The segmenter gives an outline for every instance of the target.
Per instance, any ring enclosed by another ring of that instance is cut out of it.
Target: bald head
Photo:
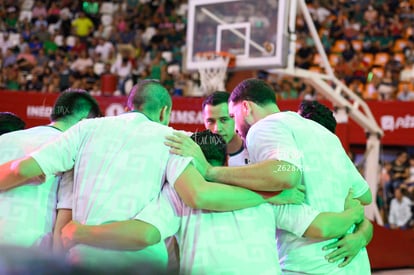
[[[137,83],[131,90],[128,100],[127,105],[130,110],[136,110],[141,112],[148,116],[152,121],[161,123],[167,125],[169,121],[169,118],[172,105],[172,101],[171,97],[165,87],[161,85],[162,84],[155,80],[142,80]]]

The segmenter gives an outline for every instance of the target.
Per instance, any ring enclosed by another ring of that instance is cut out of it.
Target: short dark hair
[[[19,117],[13,113],[9,112],[0,112],[0,135],[10,132],[21,130],[25,128],[25,122]]]
[[[299,112],[301,116],[305,118],[310,119],[320,124],[329,130],[333,133],[335,133],[337,123],[335,118],[332,112],[329,108],[322,104],[316,101],[309,101],[305,100],[301,102],[299,108]]]
[[[170,110],[172,106],[172,100],[166,88],[157,80],[149,79],[145,80],[140,80],[131,90],[127,101],[127,105],[129,109],[134,110],[138,110],[142,111],[144,109],[150,112],[161,110],[164,106],[168,106]]]
[[[232,92],[230,96],[230,101],[234,103],[238,103],[244,100],[252,101],[253,102],[260,106],[264,106],[268,104],[276,104],[276,99],[275,92],[271,86],[263,80],[259,79],[252,78],[244,80],[235,87]]]
[[[230,95],[228,92],[222,91],[217,91],[206,97],[202,103],[202,108],[204,111],[205,106],[208,105],[216,106],[223,103],[228,103],[228,102]]]
[[[82,110],[89,109],[88,117],[96,117],[101,116],[101,112],[98,104],[96,100],[86,91],[81,89],[77,89],[69,88],[61,93],[54,104],[52,112],[50,117],[52,121],[63,119],[72,115]]]
[[[200,132],[195,132],[191,137],[200,147],[208,162],[216,161],[223,165],[226,163],[226,148],[227,150],[226,144],[223,138],[219,134],[215,134],[208,130]]]

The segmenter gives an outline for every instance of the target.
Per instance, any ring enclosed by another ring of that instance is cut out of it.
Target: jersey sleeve
[[[347,157],[346,158],[347,174],[347,178],[351,183],[354,198],[357,198],[361,196],[369,190],[369,186],[365,179],[362,176],[355,166],[353,162]]]
[[[58,188],[57,197],[57,209],[72,209],[73,187],[73,169],[69,171],[64,173],[61,177]]]
[[[280,205],[274,206],[274,210],[276,221],[276,225],[278,229],[281,229],[292,233],[301,238],[305,232],[311,224],[316,217],[320,212],[316,210],[305,204],[297,205],[289,204],[284,205]]]
[[[82,121],[76,125],[72,127],[56,139],[49,143],[43,146],[38,150],[37,150],[29,155],[34,158],[46,176],[58,173],[67,171],[73,168],[76,157],[80,146],[82,126]]]
[[[247,136],[246,144],[251,159],[255,162],[259,162],[267,160],[276,160],[285,161],[294,165],[299,169],[301,169],[302,153],[298,148],[292,131],[285,124],[278,120],[263,120],[254,125]]]
[[[173,203],[175,200],[180,201],[178,196],[175,192],[171,192],[171,187],[167,184],[165,184],[163,189],[157,198],[150,202],[139,214],[134,217],[134,219],[143,221],[152,225],[156,227],[159,231],[161,235],[161,241],[175,234],[179,230],[180,224],[180,217],[177,212],[179,209],[175,208]]]
[[[171,154],[168,161],[167,165],[166,174],[166,179],[168,183],[172,186],[174,186],[176,181],[181,174],[185,169],[191,162],[192,161],[192,157],[182,157],[177,155]]]

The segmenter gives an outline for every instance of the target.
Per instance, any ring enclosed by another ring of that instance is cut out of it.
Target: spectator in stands
[[[386,52],[391,53],[392,51],[393,42],[393,38],[391,37],[389,29],[388,28],[383,30],[383,34],[379,36],[378,36],[377,40],[379,44],[379,50],[382,52]]]
[[[406,63],[414,64],[414,42],[409,40],[406,46],[404,47],[403,51],[405,58]]]
[[[48,23],[46,19],[43,15],[40,15],[34,22],[34,26],[37,31],[41,30],[41,29],[42,25],[44,28],[42,29],[43,31],[46,30],[47,32]]]
[[[85,42],[89,35],[93,32],[94,26],[93,22],[87,17],[83,11],[80,11],[77,18],[73,20],[71,25],[72,25],[74,33],[77,36],[83,41]]]
[[[52,2],[51,1],[50,6],[47,12],[47,20],[48,24],[57,24],[60,18],[60,11],[61,11],[59,2]]]
[[[25,24],[21,32],[21,36],[26,42],[30,41],[31,38],[33,34],[32,26],[29,24]]]
[[[355,51],[351,43],[351,41],[346,41],[345,48],[342,53],[342,57],[344,58],[345,62],[349,62],[353,59],[355,55]]]
[[[356,52],[354,56],[350,63],[350,65],[353,71],[352,74],[352,81],[354,80],[358,80],[363,83],[365,84],[366,82],[370,67],[368,63],[364,60],[362,52]]]
[[[9,39],[9,33],[7,32],[4,33],[3,34],[3,39],[0,39],[0,49],[3,55],[5,55],[7,51],[7,49],[14,47]]]
[[[335,73],[338,78],[345,81],[345,83],[349,84],[352,79],[353,71],[353,67],[352,69],[351,63],[345,61],[345,60],[341,55],[339,56],[338,57],[338,61],[334,68]]]
[[[76,77],[78,77],[80,78],[85,74],[87,67],[93,66],[93,61],[90,57],[87,50],[82,50],[78,58],[71,64],[70,69],[75,73]]]
[[[48,55],[46,55],[44,49],[40,49],[38,55],[36,56],[36,60],[37,66],[43,67],[48,66],[50,59]]]
[[[410,156],[409,163],[409,176],[400,186],[403,190],[407,190],[408,193],[411,199],[414,199],[414,156]]]
[[[25,52],[21,53],[17,55],[17,63],[20,69],[23,70],[27,71],[32,69],[37,64],[36,59],[36,58],[29,47],[27,47]]]
[[[312,17],[317,25],[318,26],[322,26],[325,21],[331,13],[328,9],[320,5],[319,1],[318,0],[314,0],[316,1],[313,1],[313,5],[309,7],[309,12],[311,13]]]
[[[88,66],[82,78],[82,87],[89,91],[92,90],[94,83],[95,83],[99,80],[99,76],[94,72],[94,67],[92,66]]]
[[[349,88],[356,94],[362,98],[363,97],[364,87],[363,83],[359,80],[358,79],[354,79],[349,85]]]
[[[101,38],[98,38],[98,44],[95,48],[95,53],[100,54],[100,57],[101,61],[106,62],[110,60],[114,57],[114,54],[115,50],[113,44],[109,41],[103,38],[104,37],[99,37]]]
[[[14,32],[18,32],[18,24],[17,10],[14,6],[10,6],[7,10],[7,14],[5,19],[4,20],[5,25],[6,27],[6,31],[16,33]]]
[[[279,99],[297,99],[298,97],[298,92],[290,81],[286,79],[281,81],[280,89],[280,93],[278,93]]]
[[[32,54],[37,55],[39,51],[39,50],[43,48],[43,44],[42,43],[39,39],[37,35],[33,35],[29,41],[29,47]]]
[[[403,29],[404,27],[402,21],[401,23],[400,17],[398,14],[394,14],[392,18],[391,20],[390,18],[390,24],[389,29],[390,27],[391,34],[394,40],[396,40],[402,38],[403,33]]]
[[[386,70],[384,76],[381,80],[379,84],[377,89],[379,96],[379,100],[390,100],[395,99],[396,92],[397,90],[397,86],[395,82],[394,82],[392,78],[392,74],[390,70]]]
[[[385,70],[389,70],[391,72],[392,78],[394,82],[398,82],[398,81],[400,77],[400,73],[404,67],[402,63],[398,58],[396,54],[395,53],[391,55],[390,58],[384,67]]]
[[[74,46],[73,44],[70,48],[70,51],[71,55],[75,55],[77,57],[84,51],[88,51],[88,49],[87,44],[78,37],[75,37],[75,39]],[[69,44],[68,46],[70,46]]]
[[[10,132],[24,129],[25,127],[25,122],[19,117],[13,113],[9,112],[0,112],[0,135]]]
[[[299,39],[299,41],[300,47],[295,56],[295,62],[298,67],[305,69],[309,69],[312,64],[312,62],[314,51],[312,47],[308,46],[306,42],[305,41],[304,37],[303,37]]]
[[[334,40],[338,40],[343,38],[344,32],[343,26],[341,20],[337,17],[335,17],[330,25],[330,35]]]
[[[27,80],[25,90],[30,91],[41,91],[43,88],[43,83],[41,78],[38,73],[34,73],[27,76]]]
[[[67,11],[63,9],[60,13],[60,30],[64,38],[68,37],[71,33],[72,25],[71,25],[72,23],[70,11]]]
[[[378,11],[374,9],[375,8],[371,5],[369,5],[367,10],[364,13],[364,19],[368,24],[372,24],[372,25],[376,23],[377,21],[378,15]]]
[[[43,18],[47,18],[47,11],[45,5],[40,1],[36,1],[32,9],[32,18],[31,20],[33,24],[39,17],[43,16]]]
[[[162,54],[161,52],[157,52],[156,51],[155,56],[150,65],[150,78],[159,80],[164,81],[166,77],[166,63],[164,59],[162,58]]]
[[[49,38],[45,40],[43,44],[43,48],[46,54],[46,55],[53,56],[54,58],[56,51],[57,53],[58,47],[58,46],[56,42],[55,43],[56,38],[56,33],[49,37]]]
[[[407,61],[406,61],[403,68],[400,73],[399,80],[402,82],[411,82],[413,79],[414,81],[414,71],[413,64]]]
[[[402,89],[398,94],[397,99],[400,101],[414,101],[414,92],[408,83],[403,83],[402,85]]]
[[[390,182],[386,183],[385,186],[385,195],[388,200],[392,197],[394,191],[409,177],[408,160],[408,156],[407,152],[403,151],[402,151],[398,153],[397,152],[396,158],[391,164],[391,168],[390,172],[391,178]]]
[[[394,229],[406,229],[412,226],[413,218],[413,214],[411,209],[412,205],[411,200],[407,197],[403,195],[401,188],[396,188],[394,193],[395,197],[391,200],[389,216],[388,220],[391,228]]]
[[[99,25],[100,17],[99,11],[100,1],[94,0],[90,0],[92,1],[83,1],[82,6],[82,8],[86,15],[92,20],[94,25],[96,26]]]
[[[120,56],[111,67],[111,73],[117,75],[118,79],[118,90],[125,96],[126,92],[124,88],[125,83],[129,78],[131,74],[132,70],[132,63],[130,60],[128,51],[123,51]]]
[[[2,65],[3,67],[7,67],[13,65],[17,62],[17,56],[14,52],[12,48],[8,48],[5,55],[2,58]]]
[[[348,22],[344,25],[344,37],[348,40],[352,40],[357,39],[358,35],[360,34],[361,26],[361,22],[356,21],[356,19],[351,17],[350,17]]]
[[[48,40],[50,40],[52,35],[51,32],[48,31],[47,26],[43,25],[41,25],[39,30],[35,29],[36,31],[34,33],[39,40],[39,41],[42,45],[43,48],[43,43]]]

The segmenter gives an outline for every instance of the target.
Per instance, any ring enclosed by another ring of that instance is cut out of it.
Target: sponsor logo
[[[414,128],[414,116],[408,115],[403,116],[405,117],[395,117],[391,115],[384,115],[386,116],[381,116],[380,120],[381,126],[384,131],[393,131],[399,129],[405,129]]]
[[[52,112],[53,108],[52,106],[38,106],[28,105],[26,109],[26,114],[28,118],[32,117],[39,118],[49,118]]]
[[[183,111],[173,110],[171,114],[170,123],[179,124],[203,124],[202,112],[200,111],[191,111],[185,110]]]

